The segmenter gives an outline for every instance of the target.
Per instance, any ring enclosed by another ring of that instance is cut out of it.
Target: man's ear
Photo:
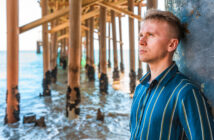
[[[176,49],[179,43],[178,39],[172,38],[169,43],[168,48],[168,52],[174,52]]]

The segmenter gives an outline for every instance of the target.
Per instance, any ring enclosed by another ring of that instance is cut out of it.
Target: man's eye
[[[142,35],[141,33],[139,36],[140,38],[144,36]]]
[[[147,34],[150,36],[153,36],[153,34],[151,33]]]

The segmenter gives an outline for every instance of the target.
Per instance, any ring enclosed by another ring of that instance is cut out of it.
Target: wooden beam
[[[50,52],[51,50],[50,55],[50,62],[52,74],[51,77],[51,82],[56,83],[57,79],[57,47],[58,49],[57,40],[57,33],[53,33],[52,35],[51,33],[51,38],[50,43],[51,41]],[[58,19],[56,20],[51,21],[51,28],[52,28],[58,24]]]
[[[51,95],[50,84],[50,51],[48,37],[48,24],[46,23],[42,25],[42,34],[43,50],[43,94],[44,96],[48,96]],[[48,7],[47,2],[46,0],[42,0],[41,2],[42,6],[42,17],[45,17],[47,15],[48,11]]]
[[[106,8],[101,6],[100,9],[100,15],[103,15],[101,16],[100,17],[100,22],[99,27],[100,33],[101,33],[99,38],[100,40],[100,69],[101,74],[100,81],[100,92],[103,93],[107,93],[108,91],[108,83],[107,70],[106,53]]]
[[[113,81],[119,81],[120,75],[119,76],[118,65],[118,55],[117,48],[117,44],[116,40],[117,42],[116,30],[116,26],[115,15],[115,11],[113,10],[111,10],[111,14],[112,30],[113,46],[113,54],[114,58],[113,56],[114,60],[113,58],[114,62],[114,66],[113,77]]]
[[[97,4],[110,9],[115,11],[116,12],[123,13],[134,19],[135,17],[136,19],[141,21],[142,19],[140,16],[136,15],[132,12],[125,10],[121,8],[119,8],[113,4],[108,2],[103,2],[105,1],[101,2],[98,2]]]
[[[143,74],[142,63],[140,59],[140,55],[138,53],[138,79],[140,79],[141,78]],[[142,14],[141,15],[142,11],[141,13],[142,3],[139,3],[138,6],[138,15],[141,16]],[[141,23],[142,22],[138,21],[138,33],[140,33],[140,29]],[[139,41],[139,36],[138,39]]]
[[[86,42],[85,46],[86,48],[86,71],[87,71],[89,63],[89,30],[85,30],[85,35],[86,39],[85,43]],[[89,26],[89,20],[86,20],[85,22],[85,26],[90,29]]]
[[[99,10],[97,9],[95,10],[90,12],[86,14],[82,15],[81,20],[82,21],[83,21],[90,18],[95,16],[99,14]],[[63,29],[69,27],[69,21],[66,22],[55,27],[49,31],[49,33],[53,33]]]
[[[82,8],[89,7],[97,3],[97,2],[104,1],[102,0],[82,0]]]
[[[62,35],[57,38],[57,41],[59,41],[65,38],[68,38],[70,36],[67,34],[63,35]],[[82,27],[81,25],[82,29],[86,30],[87,31],[91,30],[87,27],[82,25]],[[99,36],[100,34],[100,33],[96,31],[94,31],[94,33],[98,33]],[[95,40],[96,40],[96,39],[95,38]]]
[[[124,68],[123,59],[123,48],[122,35],[122,30],[121,17],[117,17],[119,18],[119,34],[120,38],[119,36],[120,40],[119,42],[120,46],[120,60],[121,58],[120,68],[121,72],[124,72]]]
[[[53,33],[61,30],[65,28],[69,27],[69,21],[68,21],[64,23],[63,23],[59,25],[58,25],[52,29],[47,32],[52,33]]]
[[[87,14],[82,15],[81,20],[82,21],[83,21],[92,17],[99,15],[99,9],[96,9],[92,11],[87,13]]]
[[[68,86],[66,100],[66,116],[70,119],[75,119],[79,114],[80,110],[78,106],[78,103],[79,105],[81,99],[80,94],[80,61],[81,55],[80,51],[81,43],[81,6],[82,0],[69,0],[69,5],[70,9],[69,14],[69,25],[70,23],[69,30],[69,40],[68,67]]]
[[[94,17],[92,16],[89,20],[89,29],[90,27],[89,34],[89,67],[90,69],[88,71],[88,75],[89,81],[93,81],[94,79]],[[94,10],[94,6],[91,6],[90,9],[92,11]]]
[[[147,9],[157,9],[157,0],[148,0],[147,3]]]
[[[60,36],[57,38],[57,41],[60,41],[61,40],[69,37],[69,34],[65,34]]]
[[[68,7],[61,9],[51,14],[45,16],[39,19],[29,23],[20,27],[19,26],[20,34],[31,29],[41,25],[57,18],[65,15],[69,13],[69,7]],[[92,2],[88,3],[86,2],[81,5],[84,7],[86,7],[96,4],[96,3],[102,1],[100,0],[95,0]],[[98,13],[99,15],[99,12]]]
[[[134,21],[133,19],[129,17],[129,48],[130,56],[129,54],[130,60],[130,75],[129,73],[130,77],[130,89],[131,93],[135,93],[134,92],[136,85],[136,79],[135,64],[135,43],[134,38],[135,40],[134,31]],[[128,0],[128,8],[130,12],[134,12],[134,0]]]
[[[120,5],[128,3],[127,2],[127,0],[122,0],[112,3],[115,5]]]
[[[7,105],[5,119],[5,124],[10,123],[14,123],[20,120],[20,104],[19,106],[20,99],[20,95],[18,90],[18,86],[19,62],[19,38],[18,25],[19,17],[18,19],[19,14],[18,5],[19,1],[17,0],[7,0],[7,88],[6,101]]]
[[[108,40],[108,67],[111,68],[111,19],[110,22],[108,24],[108,38],[107,36]]]
[[[100,58],[100,70],[102,74],[107,74],[106,59],[106,8],[101,6],[100,9],[100,15],[103,15],[100,18],[100,24],[99,28],[100,32],[100,48],[102,56]]]
[[[20,28],[20,33],[22,33],[31,29],[38,26],[48,22],[57,18],[61,16],[63,16],[67,14],[68,14],[69,10],[69,7],[62,9],[55,12],[51,14],[45,16],[41,18],[30,23],[20,27],[19,30]]]
[[[53,33],[54,33],[63,29],[69,27],[69,22],[65,22],[67,23],[64,23],[48,31],[48,32],[52,34]],[[83,25],[81,25],[81,28],[85,30],[89,30],[89,28]]]
[[[146,7],[148,5],[145,3],[133,3],[135,4],[133,5],[138,7],[140,5],[142,7]]]
[[[85,30],[89,31],[90,30],[87,26],[81,25],[81,27],[84,31]]]

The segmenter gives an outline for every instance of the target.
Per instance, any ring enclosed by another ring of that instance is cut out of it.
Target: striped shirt
[[[130,140],[176,140],[180,139],[199,140],[213,140],[214,132],[214,124],[213,120],[209,106],[206,101],[206,99],[198,88],[182,74],[178,70],[176,63],[175,62],[165,70],[155,79],[149,84],[150,75],[150,71],[144,76],[140,80],[140,84],[136,88],[132,103],[130,121],[130,128],[131,136]]]

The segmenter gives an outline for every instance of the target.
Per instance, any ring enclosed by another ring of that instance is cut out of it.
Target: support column
[[[70,9],[69,14],[69,41],[68,68],[68,86],[66,100],[66,115],[69,119],[73,119],[77,117],[79,115],[80,111],[78,104],[79,104],[81,100],[80,93],[80,55],[81,35],[81,10],[82,0],[69,0],[69,5]]]
[[[41,53],[40,48],[40,43],[41,42],[37,41],[37,54],[40,54]]]
[[[124,71],[124,67],[123,58],[123,48],[122,35],[122,30],[121,25],[122,27],[121,22],[121,18],[119,15],[118,19],[119,17],[119,28],[120,42],[120,53],[121,61],[120,66],[120,70],[123,74]]]
[[[140,60],[139,56],[139,52],[138,54],[138,81],[142,76],[143,75],[142,62]],[[141,11],[141,2],[139,2],[138,7],[138,15],[141,16],[142,16]],[[141,21],[138,21],[138,34],[140,31],[141,25]],[[139,41],[139,36],[138,39]]]
[[[50,96],[51,94],[50,85],[51,81],[50,64],[50,51],[48,43],[48,24],[46,23],[42,25],[42,30],[43,46],[43,75],[44,73],[43,78],[44,76],[43,80],[43,84],[42,82],[43,88],[43,96]],[[48,0],[42,0],[42,15],[43,17],[48,14],[47,1]]]
[[[93,17],[88,20],[90,20],[89,23],[90,29],[89,33],[90,43],[90,50],[89,48],[90,52],[90,57],[89,61],[90,59],[90,64],[88,68],[88,75],[89,81],[94,81],[95,77],[94,62],[94,17]],[[92,12],[94,8],[93,7],[92,5],[90,9]]]
[[[51,58],[51,81],[52,83],[56,83],[57,79],[57,33],[53,33],[52,35],[51,33],[51,51],[52,49]],[[57,21],[55,20],[56,21],[52,21],[51,24],[51,28],[55,27],[57,25]]]
[[[100,80],[100,92],[103,93],[107,93],[108,91],[108,82],[107,71],[106,54],[106,8],[101,6],[100,9],[100,16],[101,14],[100,19],[100,49],[101,49],[100,51],[102,55],[101,57],[100,55],[100,69],[101,73]]]
[[[157,9],[157,0],[147,0],[147,10],[150,9]]]
[[[67,55],[65,54],[67,54],[66,50],[66,46],[68,46],[68,41],[67,40],[69,39],[66,38],[64,39],[62,39],[61,42],[61,49],[60,60],[60,64],[64,70],[66,69],[67,65]],[[66,29],[65,29],[60,33],[65,34],[66,34]]]
[[[129,43],[130,49],[130,75],[129,73],[130,79],[130,89],[131,93],[135,93],[134,92],[136,85],[136,79],[135,64],[135,49],[134,34],[134,19],[133,19],[129,17],[129,35],[130,43],[129,41],[130,45]],[[128,0],[128,10],[132,12],[134,12],[134,0]]]
[[[108,39],[109,43],[108,44],[108,67],[111,68],[111,22],[109,22],[108,31],[109,31],[108,34],[109,32]]]
[[[118,78],[120,78],[119,74],[118,65],[118,60],[117,49],[116,30],[115,15],[115,13],[112,9],[111,11],[111,15],[112,29],[113,44],[114,61],[114,65],[113,76],[113,80],[115,81],[119,81],[120,79]],[[113,1],[114,3],[114,0]]]
[[[147,10],[152,9],[157,9],[157,0],[147,0]],[[150,71],[149,65],[147,63],[147,72]]]
[[[81,64],[82,64],[83,57],[82,59],[83,47],[83,43],[82,38],[83,40],[82,36],[82,32],[80,38],[81,43],[80,41],[80,70],[82,66]]]
[[[89,46],[89,32],[90,31],[86,30],[85,31],[86,36],[85,34],[86,38],[86,68],[85,66],[86,70],[87,75],[88,73],[88,68],[90,63],[89,58],[89,51],[90,53]],[[89,27],[89,20],[88,19],[84,22],[86,22],[86,27]]]
[[[18,19],[19,14],[18,5],[19,1],[17,0],[7,0],[7,90],[6,101],[7,105],[5,118],[4,122],[5,124],[10,123],[14,123],[20,120],[20,108],[19,104],[20,100],[20,95],[18,91],[18,82],[19,58],[19,32]]]
[[[60,66],[64,65],[63,64],[63,61],[62,60],[63,54],[65,50],[65,41],[64,43],[65,39],[63,39],[59,42],[61,43],[60,54]]]
[[[101,53],[101,44],[100,31],[100,27],[98,30],[98,35],[99,49],[99,57],[98,70],[99,76],[101,72],[100,69]],[[99,20],[99,24],[100,26],[100,22]]]

